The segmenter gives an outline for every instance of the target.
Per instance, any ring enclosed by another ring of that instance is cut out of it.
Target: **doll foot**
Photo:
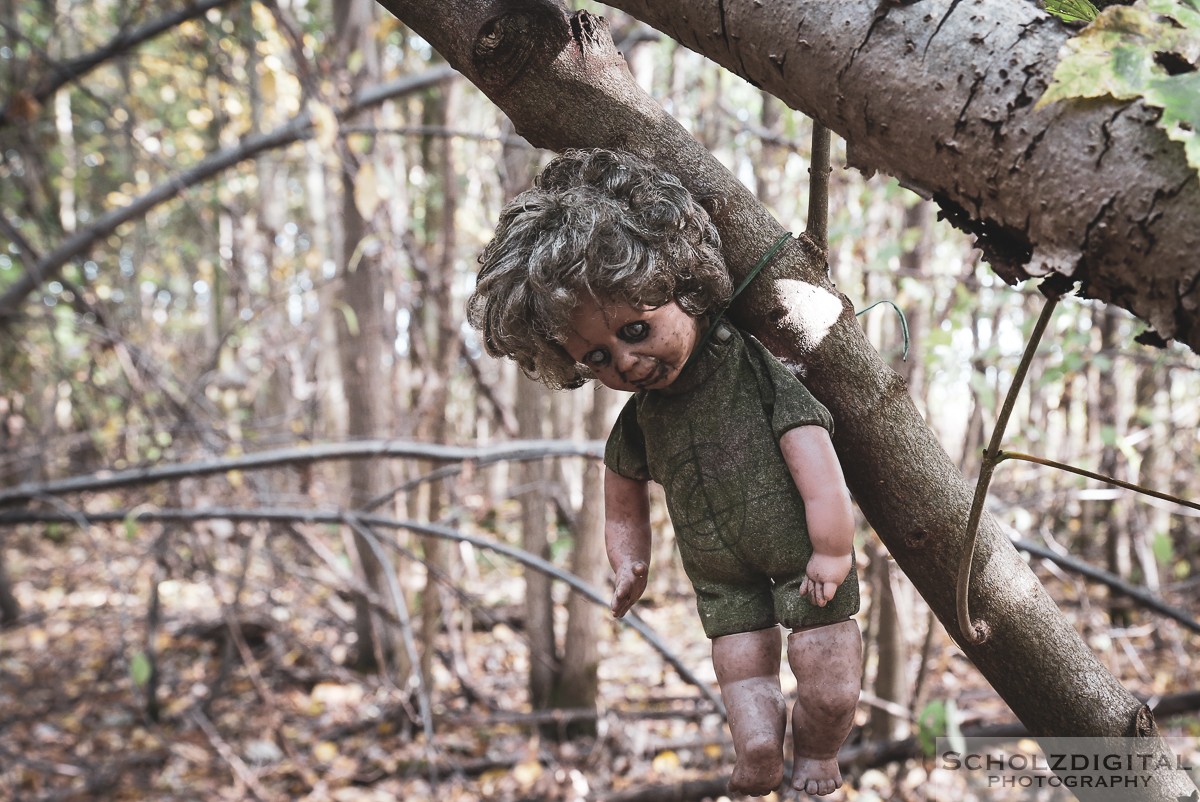
[[[764,796],[776,790],[782,781],[784,770],[781,745],[773,740],[765,738],[759,741],[747,744],[738,756],[729,784],[729,792],[753,796]]]
[[[792,785],[796,789],[813,796],[827,795],[840,788],[843,783],[836,757],[822,760],[797,757],[794,762],[793,779]]]

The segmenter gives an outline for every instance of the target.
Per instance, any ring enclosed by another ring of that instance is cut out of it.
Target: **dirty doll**
[[[793,786],[810,794],[829,794],[843,783],[835,757],[851,726],[859,693],[861,635],[854,619],[859,600],[852,545],[853,519],[848,491],[830,439],[831,415],[763,345],[722,319],[732,291],[715,228],[704,210],[675,177],[628,153],[599,150],[569,152],[549,163],[532,188],[504,208],[494,238],[486,248],[468,314],[490,354],[513,358],[528,375],[554,388],[575,388],[592,378],[613,389],[634,392],[611,432],[605,455],[606,549],[615,574],[612,614],[623,616],[646,590],[651,548],[648,481],[662,484],[684,569],[694,586],[737,756],[729,787],[735,793],[764,796],[781,784],[787,711],[779,677],[783,625],[787,630],[787,658],[799,690],[793,713]]]

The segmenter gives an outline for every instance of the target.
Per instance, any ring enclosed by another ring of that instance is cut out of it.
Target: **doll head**
[[[571,334],[572,316],[585,301],[597,308],[615,304],[652,310],[673,303],[692,318],[703,318],[721,307],[732,292],[717,233],[707,214],[677,178],[632,155],[618,150],[568,151],[551,162],[535,180],[535,186],[515,198],[503,209],[494,237],[481,254],[477,286],[468,303],[468,319],[481,333],[488,353],[514,359],[526,374],[554,388],[577,387],[594,375],[564,348]]]

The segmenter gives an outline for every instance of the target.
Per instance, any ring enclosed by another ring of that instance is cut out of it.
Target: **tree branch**
[[[870,768],[880,768],[889,764],[923,758],[925,752],[918,738],[914,736],[896,741],[873,741],[845,747],[837,754],[840,770],[848,775]],[[599,797],[599,802],[661,802],[665,800],[684,802],[726,796],[728,778],[723,776],[679,783],[644,786],[626,791],[612,793]],[[1030,731],[1018,721],[962,727],[963,738],[1016,739],[1032,736]],[[1152,709],[1155,715],[1164,717],[1200,711],[1200,691],[1190,691],[1158,698]]]
[[[1200,185],[1181,148],[1154,125],[1159,112],[1138,101],[1057,102],[1041,109],[1035,104],[1049,82],[1071,30],[1030,2],[933,0],[917,3],[809,0],[765,4],[758,0],[606,0],[829,127],[846,140],[849,163],[867,174],[884,171],[923,196],[936,200],[950,222],[975,236],[993,269],[1009,283],[1058,272],[1081,281],[1081,294],[1126,308],[1163,335],[1200,349],[1200,264]]]
[[[1022,539],[1013,538],[1015,548],[1059,565],[1107,587],[1135,601],[1150,610],[1177,621],[1190,630],[1200,633],[1200,624],[1186,611],[1168,604],[1147,590],[1130,585],[1117,576],[1069,555],[1057,553],[1049,549]]]
[[[312,136],[313,120],[306,110],[272,132],[246,137],[238,144],[221,150],[173,176],[124,206],[112,209],[97,217],[94,223],[69,237],[52,250],[31,264],[26,264],[26,270],[0,296],[0,331],[15,321],[19,307],[36,288],[52,278],[70,261],[83,255],[97,242],[109,236],[121,225],[143,217],[156,207],[176,197],[185,190],[204,182],[243,161],[249,160],[266,151],[277,149]],[[338,119],[348,119],[366,109],[396,97],[415,92],[452,78],[456,74],[449,66],[439,66],[415,76],[408,76],[386,84],[365,90],[348,106],[338,112]],[[12,227],[7,223],[2,228]]]
[[[579,456],[597,458],[602,455],[603,445],[600,441],[578,442],[559,440],[519,440],[488,446],[452,446],[401,440],[364,440],[265,451],[244,455],[77,476],[40,483],[24,483],[11,488],[0,489],[0,506],[50,496],[106,490],[222,473],[304,465],[328,460],[389,458],[396,459],[420,459],[438,462],[471,462],[482,465],[505,461],[524,461],[553,457]]]

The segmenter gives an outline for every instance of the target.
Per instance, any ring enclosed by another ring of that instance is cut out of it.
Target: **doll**
[[[842,784],[836,756],[852,725],[859,692],[862,644],[854,614],[859,602],[852,543],[854,525],[850,497],[830,437],[832,416],[765,347],[721,318],[732,293],[716,230],[705,211],[676,178],[625,152],[568,151],[550,163],[530,189],[504,207],[494,238],[480,256],[481,270],[467,312],[490,354],[514,359],[526,374],[554,388],[574,388],[592,378],[609,387],[634,393],[613,427],[605,452],[605,541],[615,578],[611,612],[621,618],[646,590],[651,548],[648,481],[662,483],[684,568],[694,586],[736,752],[729,791],[757,796],[767,795],[782,783],[787,710],[779,679],[782,627],[788,630],[785,652],[799,689],[792,711],[793,786],[810,794],[828,795]]]

